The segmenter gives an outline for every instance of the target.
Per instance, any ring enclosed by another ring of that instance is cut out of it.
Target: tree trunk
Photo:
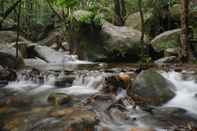
[[[141,44],[144,44],[144,16],[142,8],[142,0],[138,0],[138,5],[140,14],[141,24]]]
[[[17,67],[17,63],[19,54],[19,44],[18,46],[19,39],[20,27],[20,23],[21,9],[21,3],[19,3],[18,7],[18,11],[17,18],[18,16],[17,21],[17,32],[16,45],[16,65]]]
[[[181,0],[181,37],[180,35],[181,45],[180,60],[183,62],[188,62],[190,58],[190,46],[188,42],[188,17],[189,7],[188,9],[189,4],[189,0]]]
[[[120,26],[124,25],[125,21],[126,13],[125,1],[123,0],[114,0],[114,4],[115,18],[115,24],[119,26]]]
[[[4,6],[5,2],[4,0],[1,0],[0,4],[0,8],[1,12],[0,10],[0,15],[3,15],[4,11],[4,8],[5,4]]]

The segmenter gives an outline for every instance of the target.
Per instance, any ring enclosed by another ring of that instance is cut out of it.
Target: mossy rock
[[[161,105],[165,103],[171,99],[175,96],[175,93],[171,90],[175,89],[174,85],[153,69],[149,69],[149,70],[144,71],[139,74],[135,80],[133,84],[133,93],[141,97],[146,100],[147,103],[153,105]]]
[[[180,43],[180,35],[181,29],[175,29],[173,30],[167,31],[160,34],[154,38],[151,42],[152,47],[158,52],[163,51],[170,48],[175,48],[179,47]]]
[[[62,93],[54,93],[50,94],[48,98],[48,102],[55,106],[59,106],[63,105],[67,104],[65,105],[71,104],[72,98],[72,97],[66,94]]]

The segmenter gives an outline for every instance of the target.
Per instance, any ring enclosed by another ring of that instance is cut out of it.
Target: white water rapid
[[[183,79],[184,75],[184,74],[179,73],[172,71],[174,72],[167,72],[169,73],[163,72],[162,74],[164,77],[170,81],[175,85],[176,89],[175,91],[176,95],[174,98],[164,105],[164,106],[171,107],[178,107],[186,110],[190,113],[195,114],[197,114],[197,84],[194,77],[190,76],[189,77],[188,79]]]

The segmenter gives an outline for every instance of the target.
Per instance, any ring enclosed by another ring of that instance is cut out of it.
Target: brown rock
[[[50,113],[49,115],[53,117],[63,117],[63,119],[64,119],[66,123],[65,127],[65,131],[94,131],[94,127],[97,123],[98,122],[96,117],[96,113],[79,108],[65,108],[65,109]]]
[[[150,129],[140,128],[133,128],[129,131],[156,131],[154,129]]]

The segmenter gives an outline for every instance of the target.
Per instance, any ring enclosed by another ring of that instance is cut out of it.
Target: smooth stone
[[[176,88],[175,87],[171,82],[166,79],[161,75],[153,69],[149,69],[149,70],[142,71],[136,78],[133,83],[133,85],[131,95],[133,92],[133,95],[137,95],[141,97],[148,103],[152,105],[161,105],[172,99],[175,95],[176,94],[172,91]]]

